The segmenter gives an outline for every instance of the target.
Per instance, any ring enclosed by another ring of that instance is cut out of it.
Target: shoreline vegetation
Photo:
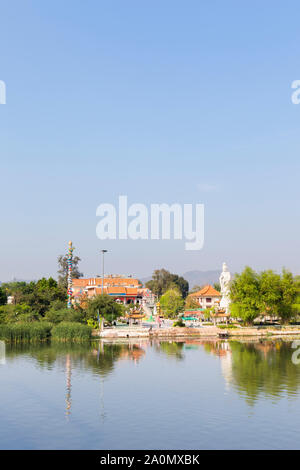
[[[159,329],[151,331],[137,327],[126,330],[122,329],[108,329],[101,333],[97,330],[93,329],[87,325],[66,322],[55,326],[50,324],[42,323],[38,325],[31,323],[0,325],[0,339],[10,343],[37,343],[50,341],[61,342],[75,342],[79,343],[94,340],[100,340],[113,341],[117,339],[128,340],[136,338],[155,339],[164,340],[192,338],[203,338],[217,339],[226,331],[228,339],[253,338],[259,339],[300,337],[300,327],[284,327],[280,328],[270,327],[248,327],[226,330],[217,327],[189,328],[177,328]]]
[[[201,321],[188,324],[183,321],[183,316],[186,309],[199,309],[199,303],[195,303],[187,281],[183,278],[164,269],[154,271],[152,279],[146,283],[146,287],[151,290],[157,301],[156,319],[148,315],[149,323],[132,326],[132,323],[142,322],[145,312],[141,304],[116,302],[114,297],[103,293],[90,297],[84,294],[73,304],[67,306],[68,258],[61,256],[59,260],[59,276],[58,281],[52,278],[29,282],[15,282],[5,283],[0,286],[0,339],[13,343],[47,341],[46,340],[79,342],[102,338],[150,338],[209,337],[214,338],[251,337],[278,337],[300,335],[300,278],[285,270],[278,274],[270,270],[258,273],[247,266],[241,274],[235,274],[230,287],[230,318],[226,320],[226,324],[217,323],[215,319],[216,307],[201,309]],[[79,257],[74,257],[73,262],[72,279],[80,278],[82,275],[78,269]],[[161,328],[161,319],[167,319],[170,326]]]
[[[41,342],[50,340],[61,341],[72,341],[77,342],[89,340],[92,338],[92,328],[87,325],[73,322],[63,322],[57,325],[44,322],[35,322],[27,323],[13,323],[0,325],[0,340],[4,340],[8,342],[16,343],[23,342]]]

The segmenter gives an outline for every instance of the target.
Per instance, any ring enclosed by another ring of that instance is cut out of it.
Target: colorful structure
[[[85,295],[87,299],[94,297],[96,295],[100,295],[103,293],[112,297],[116,301],[125,305],[132,304],[142,304],[145,294],[144,289],[141,289],[139,280],[131,277],[118,275],[112,275],[104,277],[103,281],[103,291],[102,288],[102,278],[87,278],[73,279],[72,292],[73,290],[73,298],[76,303],[81,301],[82,297]]]
[[[221,293],[219,292],[210,285],[207,285],[198,291],[189,295],[189,297],[194,298],[196,301],[200,306],[200,307],[204,309],[214,307],[219,307],[220,302],[221,298]]]
[[[72,277],[73,257],[73,251],[74,249],[71,241],[69,241],[68,258],[68,279],[67,277],[68,285],[67,292],[68,296],[67,307],[70,308],[72,307]]]

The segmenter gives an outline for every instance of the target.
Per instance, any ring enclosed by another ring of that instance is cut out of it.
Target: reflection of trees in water
[[[277,341],[264,341],[256,343],[242,343],[235,341],[230,342],[232,354],[232,381],[236,388],[245,395],[248,402],[252,405],[260,394],[269,397],[278,398],[287,392],[289,395],[293,395],[297,392],[300,382],[300,367],[294,364],[291,359],[292,355],[291,343],[275,340]]]
[[[136,364],[145,354],[145,350],[138,344],[129,343],[121,344],[113,343],[105,344],[101,341],[97,341],[84,343],[62,343],[53,341],[52,343],[26,344],[7,344],[7,359],[12,361],[20,357],[24,357],[30,360],[34,359],[38,365],[39,368],[52,370],[57,364],[66,375],[65,404],[65,415],[68,420],[71,414],[72,397],[71,399],[72,384],[71,382],[72,374],[72,370],[76,370],[89,371],[100,376],[100,415],[102,420],[105,420],[104,393],[104,383],[105,377],[113,371],[116,362],[120,360],[133,360]]]
[[[159,352],[163,353],[170,357],[172,357],[178,360],[183,360],[184,356],[183,352],[184,342],[170,341],[160,341],[154,343],[155,349]]]
[[[146,352],[137,344],[120,344],[114,343],[104,344],[100,341],[81,343],[62,343],[54,341],[50,343],[30,344],[20,344],[16,345],[8,344],[6,350],[8,360],[13,360],[19,356],[34,358],[37,362],[38,366],[42,368],[52,369],[54,365],[59,364],[63,370],[66,366],[66,355],[72,363],[72,367],[82,371],[89,370],[98,375],[105,376],[112,372],[117,361],[121,359],[125,359],[132,360],[136,362],[140,360]]]
[[[293,364],[291,343],[280,340],[265,340],[249,342],[211,340],[202,343],[205,351],[210,354],[216,355],[220,358],[222,373],[226,382],[227,386],[232,385],[244,396],[249,404],[253,404],[260,395],[274,399],[279,398],[285,393],[291,395],[295,395],[300,385],[300,367]]]
[[[136,342],[117,343],[106,343],[102,341],[96,341],[78,344],[72,343],[64,343],[20,344],[14,345],[6,344],[6,358],[8,362],[23,356],[30,360],[34,359],[40,368],[52,369],[57,366],[71,378],[71,370],[89,371],[104,378],[112,372],[117,362],[123,360],[131,360],[136,363],[144,357],[147,346],[152,347],[159,353],[180,361],[185,359],[184,351],[192,347],[201,347],[210,354],[218,356],[220,360],[223,375],[228,385],[233,385],[238,391],[251,405],[260,395],[276,399],[286,393],[292,396],[298,391],[300,382],[300,366],[293,364],[291,358],[294,351],[291,347],[291,343],[278,340],[266,340],[259,342],[248,342],[208,340],[174,341],[169,340],[163,341],[154,340],[142,343],[137,340]],[[67,384],[67,393],[72,390],[70,380]],[[71,397],[67,394],[68,404]]]

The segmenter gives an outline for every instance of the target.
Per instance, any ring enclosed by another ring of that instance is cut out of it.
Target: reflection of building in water
[[[273,350],[274,348],[274,344],[271,342],[268,343],[268,342],[261,340],[263,341],[260,341],[256,344],[255,345],[256,350],[260,351],[263,355],[266,360],[267,357],[269,352]],[[280,343],[275,343],[275,346],[277,350],[280,349]]]
[[[128,348],[124,349],[120,355],[120,359],[129,359],[133,360],[136,365],[142,357],[146,354],[144,349],[138,344],[128,344]]]
[[[232,382],[233,375],[232,374],[232,353],[230,345],[230,342],[226,341],[213,341],[205,344],[209,351],[213,354],[219,357],[221,366],[222,374],[225,380],[227,390]]]
[[[220,358],[222,374],[225,380],[226,384],[226,389],[229,389],[232,382],[232,377],[233,379],[232,372],[232,353],[231,351],[229,342],[225,342],[223,343],[222,344],[222,348],[225,353]]]
[[[71,359],[70,354],[67,354],[66,357],[66,417],[68,418],[71,413],[71,372],[72,374],[71,367]]]

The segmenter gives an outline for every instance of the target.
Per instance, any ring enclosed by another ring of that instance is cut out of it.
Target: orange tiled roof
[[[80,278],[82,279],[73,279],[72,282],[74,287],[85,287],[87,284],[88,279],[84,279]]]
[[[191,296],[202,297],[215,297],[213,296],[221,297],[221,296],[220,292],[219,292],[210,285],[206,285],[205,287],[198,291],[194,293],[190,294]]]
[[[131,286],[138,287],[139,283],[138,279],[131,278],[115,277],[109,277],[111,276],[103,278],[103,282],[104,286],[111,286],[109,287],[122,286],[127,287]],[[73,286],[76,287],[99,286],[102,286],[102,278],[98,277],[99,278],[92,277],[94,278],[77,279],[73,279]]]
[[[128,295],[137,295],[138,293],[138,289],[136,288],[135,288],[130,287],[126,288],[126,291]]]
[[[119,294],[124,295],[137,296],[137,288],[128,288],[120,286],[121,287],[110,287],[104,286],[104,294],[112,295],[116,295],[117,296]],[[99,288],[95,286],[95,293],[98,295],[102,294],[102,288],[103,287]]]

